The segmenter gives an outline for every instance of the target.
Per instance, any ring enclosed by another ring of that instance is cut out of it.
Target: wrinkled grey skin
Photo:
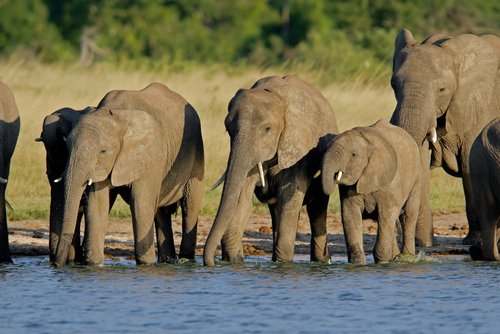
[[[475,260],[481,260],[500,261],[498,250],[498,244],[500,233],[500,134],[500,118],[496,118],[490,123],[483,130],[473,143],[469,157],[470,161],[471,178],[474,204],[477,210],[477,217],[480,225],[482,244],[478,242],[470,248],[471,257]]]
[[[63,219],[64,205],[64,182],[62,182],[62,177],[68,161],[69,155],[66,145],[66,140],[71,131],[83,115],[95,110],[97,108],[90,106],[81,110],[77,110],[70,108],[62,108],[45,117],[42,127],[42,131],[40,137],[35,140],[43,143],[46,150],[46,172],[51,189],[50,218],[49,235],[49,253],[50,261],[55,261],[55,255],[61,229]],[[85,211],[94,209],[87,206],[87,193],[84,193],[79,208],[77,222],[75,229],[74,238],[68,256],[68,262],[85,262],[83,255],[80,238],[80,225],[82,217],[85,214],[87,222],[90,215]],[[110,193],[110,206],[111,208],[119,192],[127,202],[127,195],[130,191],[126,188],[122,187],[112,189]],[[89,237],[86,233],[84,238]]]
[[[500,39],[494,35],[478,36],[467,34],[450,37],[442,35],[433,35],[417,45],[410,31],[402,29],[396,38],[391,82],[397,101],[397,105],[390,123],[400,126],[408,131],[420,147],[423,170],[423,180],[421,204],[416,234],[417,244],[426,246],[433,245],[433,230],[429,196],[429,164],[434,167],[442,167],[448,174],[462,178],[466,202],[467,217],[469,222],[469,235],[463,240],[466,244],[475,242],[479,236],[479,228],[471,195],[471,187],[469,165],[469,152],[474,140],[485,125],[500,113]],[[437,141],[433,143],[433,129],[436,129]],[[429,147],[432,153],[429,161]]]
[[[385,121],[380,121],[369,127],[357,127],[337,135],[330,143],[323,160],[321,172],[324,191],[330,195],[334,189],[334,184],[338,183],[341,203],[341,212],[349,263],[366,263],[363,247],[363,217],[378,220],[377,240],[373,251],[375,262],[384,262],[392,260],[400,251],[396,241],[396,222],[400,220],[403,233],[402,252],[415,255],[415,228],[418,215],[421,181],[421,168],[419,148],[406,131]]]
[[[176,257],[171,228],[170,215],[179,203],[182,211],[183,223],[180,257],[194,259],[198,214],[201,204],[204,157],[199,117],[193,107],[183,98],[160,83],[154,83],[139,91],[111,91],[100,102],[96,111],[83,116],[68,137],[69,160],[64,174],[65,188],[65,204],[62,230],[57,249],[55,265],[61,266],[65,265],[75,227],[80,199],[89,182],[88,205],[99,209],[88,212],[97,216],[89,218],[88,237],[84,242],[85,256],[89,264],[98,264],[103,262],[104,237],[109,206],[109,188],[126,186],[130,188],[130,204],[132,216],[135,246],[136,264],[151,264],[155,262],[154,236],[154,220],[157,224],[158,258]]]
[[[88,107],[82,110],[77,110],[70,108],[62,108],[45,117],[43,122],[41,136],[35,140],[43,143],[46,150],[46,173],[51,189],[50,217],[49,232],[50,236],[49,241],[49,253],[50,261],[55,261],[55,254],[61,228],[63,215],[64,185],[62,178],[68,159],[68,151],[66,147],[66,139],[73,128],[77,123],[82,115],[95,109],[94,107]],[[83,203],[81,203],[73,241],[68,257],[68,261],[81,260],[82,254],[80,239],[80,223],[83,211]]]
[[[4,180],[0,182],[0,263],[4,262],[8,262],[12,263],[9,247],[5,192],[9,175],[11,158],[15,148],[20,128],[20,120],[18,111],[14,97],[10,89],[0,81],[0,136],[1,140],[0,151],[0,177]]]
[[[253,191],[260,201],[268,203],[272,219],[273,229],[273,261],[292,261],[294,253],[294,248],[299,212],[302,206],[306,204],[311,226],[311,261],[330,261],[327,247],[326,216],[328,197],[321,190],[320,179],[313,176],[319,171],[322,156],[326,148],[327,139],[331,133],[338,133],[333,109],[319,91],[295,76],[279,77],[273,76],[258,80],[250,89],[240,89],[229,103],[225,124],[230,137],[231,148],[226,171],[223,191],[217,214],[204,249],[204,265],[214,266],[214,254],[217,246],[222,240],[222,260],[234,263],[243,261],[242,238],[245,224],[251,211]],[[262,162],[265,186],[261,182],[258,169],[258,162]]]

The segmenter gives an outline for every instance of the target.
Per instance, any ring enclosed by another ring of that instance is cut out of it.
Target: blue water
[[[50,267],[47,257],[15,257],[16,265],[0,265],[0,333],[17,333],[149,332],[190,333],[296,333],[300,332],[331,333],[358,332],[381,333],[431,333],[498,332],[500,328],[500,264],[470,262],[463,259],[421,263],[354,266],[345,263],[345,259],[339,258],[331,265],[311,264],[304,260],[293,264],[274,264],[268,258],[250,257],[244,265],[206,268],[199,263],[142,267],[123,259],[117,262],[109,261],[103,268],[72,267],[57,269]]]

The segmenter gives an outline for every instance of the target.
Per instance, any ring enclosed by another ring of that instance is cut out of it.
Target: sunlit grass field
[[[21,132],[11,166],[7,197],[13,209],[8,213],[11,220],[48,218],[50,195],[49,186],[45,173],[45,151],[42,143],[33,142],[39,136],[43,117],[62,107],[72,107],[78,109],[91,105],[95,106],[108,91],[114,89],[140,89],[154,81],[162,82],[183,96],[193,105],[200,115],[204,140],[206,161],[204,205],[201,214],[211,216],[215,215],[219,201],[222,187],[210,192],[210,187],[225,170],[229,148],[229,139],[223,123],[229,101],[238,88],[248,88],[260,77],[271,75],[297,74],[317,86],[335,109],[339,130],[343,131],[355,126],[369,125],[380,119],[389,119],[395,105],[395,100],[389,84],[383,86],[362,84],[360,79],[345,83],[335,83],[318,85],[320,77],[311,72],[288,73],[280,70],[236,69],[221,67],[184,69],[180,72],[164,68],[156,71],[122,70],[103,65],[86,68],[75,65],[67,66],[9,61],[0,63],[0,80],[10,86],[14,93],[21,116]],[[442,170],[433,170],[432,175],[431,195],[433,211],[447,212],[465,210],[461,180],[447,175]],[[122,202],[118,202],[111,213],[112,217],[127,217],[130,209]],[[337,192],[331,199],[330,210],[336,212],[340,209]],[[255,200],[254,210],[263,212],[267,209]]]

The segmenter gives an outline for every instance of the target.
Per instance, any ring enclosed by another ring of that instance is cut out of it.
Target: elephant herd
[[[362,219],[369,217],[379,222],[373,254],[375,262],[388,262],[402,252],[415,255],[415,245],[428,246],[433,245],[433,227],[429,196],[430,171],[431,167],[442,167],[448,174],[462,178],[469,232],[463,243],[470,244],[471,258],[479,260],[499,260],[498,247],[500,216],[500,39],[492,35],[433,35],[417,44],[411,33],[403,28],[396,36],[391,83],[397,104],[390,120],[381,120],[370,126],[357,127],[339,134],[334,112],[326,98],[314,87],[295,76],[261,78],[250,89],[239,89],[229,103],[225,126],[230,138],[230,152],[225,173],[214,187],[224,182],[218,211],[205,245],[203,259],[205,265],[214,266],[216,247],[221,246],[221,260],[234,263],[243,261],[242,233],[251,212],[253,195],[268,205],[272,221],[273,244],[272,261],[289,261],[293,259],[298,220],[302,205],[306,207],[311,229],[310,261],[329,262],[326,221],[329,196],[338,184],[348,260],[352,263],[366,263],[363,241]],[[135,258],[139,265],[183,259],[195,260],[198,216],[203,195],[204,153],[200,121],[196,111],[184,98],[160,83],[153,83],[141,90],[115,90],[106,94],[97,106],[79,110],[63,108],[45,117],[39,141],[45,145],[48,181],[51,187],[49,252],[51,262],[59,267],[72,262],[103,264],[108,212],[119,194],[131,207]],[[0,82],[0,262],[10,262],[5,202],[10,162],[19,132],[19,116],[13,94]],[[172,231],[171,216],[179,206],[182,213],[182,241],[177,255]],[[85,236],[80,240],[80,222],[84,218]],[[401,243],[397,239],[398,223],[401,231]]]

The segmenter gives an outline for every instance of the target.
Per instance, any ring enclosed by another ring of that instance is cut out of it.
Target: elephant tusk
[[[436,128],[432,128],[430,131],[430,140],[432,143],[436,143],[437,139],[437,135]]]
[[[262,187],[265,187],[265,181],[263,169],[262,162],[259,162],[258,165],[259,172],[261,181]]]
[[[319,170],[314,174],[313,178],[316,178],[320,176],[321,172],[321,170]]]
[[[341,180],[343,172],[341,171],[340,170],[337,174],[336,178],[335,178],[338,183],[340,180]]]
[[[0,184],[5,184],[9,181],[7,179],[0,177]]]
[[[60,177],[58,178],[53,180],[54,183],[58,183],[62,181],[62,177]]]
[[[43,138],[41,137],[37,137],[39,138],[35,138],[35,142],[43,142]]]
[[[214,183],[210,189],[210,191],[211,191],[215,190],[218,186],[224,182],[226,174],[226,172],[224,172],[220,178]]]
[[[87,183],[88,186],[92,185],[93,181],[92,178],[90,178]]]
[[[63,136],[62,139],[65,143],[67,140],[66,136]]]

